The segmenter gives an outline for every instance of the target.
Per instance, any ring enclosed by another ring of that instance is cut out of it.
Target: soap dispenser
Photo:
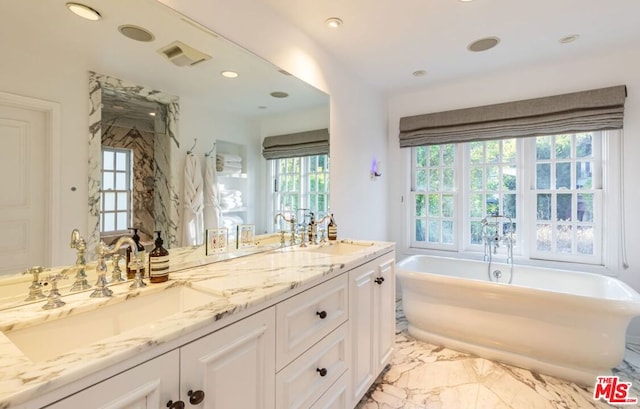
[[[337,223],[336,223],[334,218],[333,213],[331,213],[329,222],[327,227],[328,233],[327,232],[328,240],[333,241],[337,240]]]
[[[138,228],[131,228],[134,232],[132,238],[135,243],[137,247],[138,254],[138,258],[142,261],[142,265],[140,268],[140,276],[143,277],[145,276],[145,271],[146,257],[145,250],[144,246],[140,242],[140,237],[138,234]],[[136,273],[136,269],[131,267],[132,256],[134,256],[133,249],[127,248],[126,256],[127,264],[127,279],[133,279]]]
[[[149,254],[149,275],[151,283],[159,283],[167,281],[169,276],[169,252],[163,246],[163,242],[160,231],[156,231],[157,237],[155,240],[155,247]]]

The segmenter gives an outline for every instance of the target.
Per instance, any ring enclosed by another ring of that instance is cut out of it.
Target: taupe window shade
[[[263,141],[263,156],[267,159],[276,159],[316,155],[325,154],[329,154],[329,133],[328,129],[319,129],[315,130],[281,135],[277,135],[265,137]]]
[[[512,102],[400,118],[400,147],[407,147],[522,137],[616,129],[621,129],[623,125],[624,104],[626,96],[626,85],[612,87]]]

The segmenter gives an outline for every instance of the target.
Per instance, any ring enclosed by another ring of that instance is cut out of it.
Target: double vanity
[[[0,408],[175,408],[353,408],[387,364],[393,351],[395,332],[395,247],[393,243],[343,240],[307,247],[292,246],[172,272],[168,282],[131,290],[128,282],[112,285],[113,297],[92,299],[86,291],[63,296],[65,306],[45,311],[40,302],[8,308],[0,312]]]

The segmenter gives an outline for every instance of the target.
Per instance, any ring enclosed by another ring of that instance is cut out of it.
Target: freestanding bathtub
[[[606,375],[623,360],[626,330],[631,319],[640,314],[640,295],[625,283],[613,278],[595,274],[520,266],[514,266],[512,278],[510,265],[492,263],[491,272],[500,271],[489,279],[487,262],[418,255],[402,260],[396,265],[402,293],[402,303],[409,325],[409,333],[418,339],[565,379],[584,385],[594,386],[597,375]]]

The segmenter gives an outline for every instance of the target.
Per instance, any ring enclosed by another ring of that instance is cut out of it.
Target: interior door
[[[0,168],[0,273],[16,272],[35,265],[45,265],[47,261],[46,242],[46,213],[48,205],[46,182],[47,157],[46,152],[46,114],[40,110],[16,107],[0,103]]]

